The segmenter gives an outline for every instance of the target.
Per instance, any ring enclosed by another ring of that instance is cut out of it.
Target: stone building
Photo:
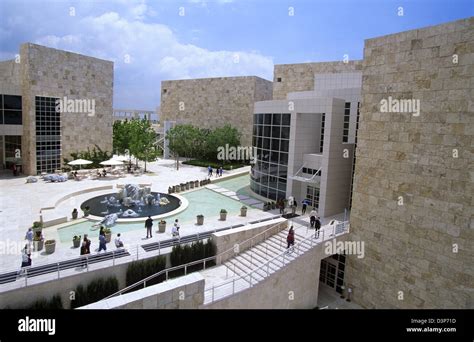
[[[439,25],[365,40],[362,92],[351,218],[351,239],[365,241],[365,258],[349,257],[346,277],[347,285],[353,289],[353,300],[367,308],[474,308],[474,219],[473,147],[474,127],[474,17]],[[402,99],[413,108],[394,105]],[[391,101],[391,106],[382,106]]]
[[[165,121],[190,124],[203,128],[215,128],[229,124],[241,131],[241,145],[250,146],[252,135],[253,102],[271,99],[272,95],[272,82],[255,76],[247,76],[243,77],[228,77],[161,81],[161,109],[160,122],[164,125]]]
[[[10,168],[13,163],[21,165],[23,173],[34,175],[43,172],[53,172],[61,167],[64,157],[70,157],[70,153],[81,151],[97,146],[104,150],[112,151],[112,126],[113,62],[41,46],[35,44],[27,43],[21,45],[20,52],[14,60],[0,62],[0,164],[4,168]]]

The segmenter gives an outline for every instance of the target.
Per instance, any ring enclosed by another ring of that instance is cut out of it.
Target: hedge
[[[76,288],[74,300],[71,301],[71,308],[75,308],[87,305],[98,301],[110,295],[116,293],[119,289],[117,277],[113,276],[106,278],[100,278],[91,282],[84,289],[84,286],[80,285]]]
[[[129,264],[126,274],[126,286],[129,286],[142,280],[166,268],[166,259],[163,255],[145,260],[135,261]],[[165,275],[163,275],[155,278],[147,282],[147,286],[157,284],[165,280]],[[126,292],[134,291],[143,288],[143,286],[138,286]]]

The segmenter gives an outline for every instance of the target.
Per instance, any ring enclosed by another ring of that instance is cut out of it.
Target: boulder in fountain
[[[116,220],[118,219],[118,215],[114,213],[112,214],[110,214],[104,217],[100,223],[100,225],[102,225],[108,228],[109,228],[115,225]]]
[[[139,216],[135,211],[131,209],[128,209],[123,212],[122,217],[135,217]]]

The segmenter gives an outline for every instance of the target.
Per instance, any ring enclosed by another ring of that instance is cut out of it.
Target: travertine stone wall
[[[474,17],[441,25],[370,39],[365,41],[361,113],[357,147],[351,222],[351,239],[366,241],[365,259],[350,256],[346,280],[353,289],[353,301],[369,308],[473,308],[474,261],[474,187],[473,182],[474,136]],[[381,113],[380,101],[390,96],[394,99],[409,99],[420,100],[421,112],[418,117],[408,113]]]
[[[274,65],[273,98],[275,100],[283,100],[287,98],[287,94],[291,92],[310,91],[314,89],[314,73],[336,73],[358,71],[362,70],[362,61],[358,60],[345,63],[341,60],[340,62],[328,62],[310,63]]]
[[[0,94],[15,95],[21,95],[20,74],[20,64],[15,62],[15,60],[9,60],[7,61],[0,62]]]
[[[230,124],[238,129],[242,134],[241,143],[245,146],[251,146],[253,118],[253,105],[255,101],[269,100],[272,96],[272,82],[253,76],[246,77],[233,77],[162,81],[161,86],[161,112],[160,121],[175,121],[193,125],[204,128],[215,128]]]
[[[95,100],[95,116],[90,116],[86,113],[61,113],[61,139],[62,157],[70,157],[70,153],[92,148],[97,145],[104,150],[112,151],[112,134],[113,112],[112,106],[113,90],[113,62],[112,62],[28,43],[22,45],[20,50],[21,62],[21,78],[23,117],[23,134],[22,141],[24,172],[30,174],[36,174],[35,96],[43,96],[63,98],[65,95],[68,99]]]

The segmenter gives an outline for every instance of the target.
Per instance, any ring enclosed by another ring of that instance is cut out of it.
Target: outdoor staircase
[[[216,300],[221,299],[254,286],[281,269],[303,254],[316,246],[320,245],[324,241],[332,239],[337,235],[347,233],[346,226],[343,222],[336,227],[328,225],[321,227],[318,239],[314,237],[315,233],[314,229],[308,229],[307,224],[302,224],[296,221],[292,221],[289,226],[293,225],[295,232],[295,245],[287,250],[287,244],[286,239],[289,229],[288,228],[270,237],[249,249],[244,251],[225,261],[222,265],[217,267],[225,268],[226,280],[220,283],[210,282],[206,281],[205,292],[204,305],[209,304]],[[214,271],[210,270],[202,272],[202,276],[210,275]]]

